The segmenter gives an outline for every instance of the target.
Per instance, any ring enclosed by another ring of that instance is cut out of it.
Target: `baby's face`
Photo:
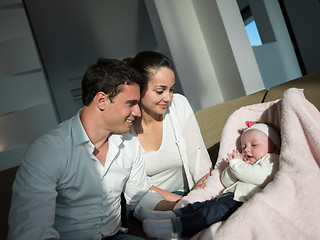
[[[241,135],[241,142],[242,154],[246,163],[253,164],[256,162],[269,152],[269,139],[264,133],[259,130],[255,129],[253,129],[246,132]]]

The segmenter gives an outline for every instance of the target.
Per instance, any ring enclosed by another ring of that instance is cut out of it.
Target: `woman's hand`
[[[206,184],[204,182],[211,174],[211,172],[208,173],[204,176],[196,183],[192,189],[193,190],[198,189],[202,189],[206,187]]]

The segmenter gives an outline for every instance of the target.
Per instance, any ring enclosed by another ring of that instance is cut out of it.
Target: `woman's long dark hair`
[[[152,70],[157,70],[157,69],[162,67],[166,67],[174,71],[174,65],[172,61],[169,58],[162,54],[158,52],[150,51],[144,51],[139,53],[133,58],[127,58],[122,61],[124,61],[129,64],[136,70],[140,73],[141,77],[144,78],[142,82],[145,84],[141,85],[141,89],[144,89],[149,79],[152,72]]]

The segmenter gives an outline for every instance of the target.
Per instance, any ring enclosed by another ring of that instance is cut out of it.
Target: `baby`
[[[139,216],[143,221],[143,229],[148,236],[154,238],[188,238],[216,222],[225,220],[255,193],[259,192],[272,180],[279,166],[278,161],[280,146],[280,137],[277,131],[268,125],[260,123],[255,124],[251,122],[246,122],[248,128],[245,129],[241,135],[241,153],[237,150],[227,154],[229,166],[222,172],[221,181],[226,188],[221,195],[213,199],[202,202],[197,202],[187,205],[186,207],[169,211],[155,211],[141,207],[139,210]]]

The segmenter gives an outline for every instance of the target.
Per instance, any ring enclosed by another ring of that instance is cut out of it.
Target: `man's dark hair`
[[[137,71],[132,67],[124,61],[119,60],[115,59],[110,59],[100,58],[97,63],[89,66],[82,79],[82,100],[84,106],[88,106],[92,101],[96,94],[101,91],[108,95],[111,102],[114,97],[122,90],[120,85],[135,85],[133,84],[143,85],[143,79]]]

